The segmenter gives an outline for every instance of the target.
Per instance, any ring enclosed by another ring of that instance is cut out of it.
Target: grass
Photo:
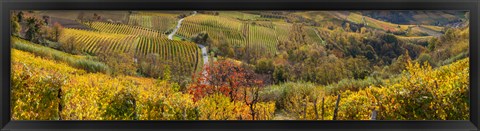
[[[25,40],[15,37],[11,38],[12,42],[12,46],[16,49],[24,51],[30,52],[38,56],[59,61],[64,62],[73,67],[83,69],[87,71],[88,72],[100,72],[105,73],[109,71],[109,67],[103,63],[101,62],[95,61],[83,56],[73,55],[47,47],[35,44]]]
[[[177,35],[174,35],[173,38],[173,40],[182,41],[183,38]]]

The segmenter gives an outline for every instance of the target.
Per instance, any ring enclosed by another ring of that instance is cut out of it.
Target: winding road
[[[175,29],[168,35],[168,39],[173,40],[173,37],[181,26],[181,24],[184,19],[185,18],[183,18],[179,20]]]
[[[198,44],[197,44],[201,50],[202,54],[203,61],[204,67],[208,64],[208,56],[207,49],[204,45]],[[181,24],[185,17],[183,18],[181,18],[178,22],[174,30],[168,35],[168,39],[173,40],[173,36],[174,36],[181,26]],[[205,77],[207,74],[207,73],[204,69],[202,73]],[[197,14],[197,11],[193,11],[193,14],[189,16],[193,16]],[[187,17],[189,17],[188,15]]]

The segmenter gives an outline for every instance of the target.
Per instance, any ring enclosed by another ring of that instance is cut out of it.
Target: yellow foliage
[[[221,94],[214,94],[207,97],[203,98],[196,103],[200,112],[200,117],[198,117],[202,120],[226,120],[247,119],[248,121],[248,117],[252,117],[249,115],[250,111],[246,105],[241,102],[233,101],[228,97],[225,96]]]
[[[387,84],[383,87],[371,87],[363,89],[357,92],[346,91],[341,93],[341,99],[339,105],[338,120],[366,120],[370,119],[373,110],[379,111],[376,119],[385,120],[469,120],[469,74],[468,57],[449,65],[444,66],[434,69],[426,63],[422,65],[418,63],[414,63],[410,61],[407,64],[407,68],[401,76],[400,81]],[[331,120],[333,111],[337,97],[332,95],[325,98],[326,108],[327,108],[325,117]]]

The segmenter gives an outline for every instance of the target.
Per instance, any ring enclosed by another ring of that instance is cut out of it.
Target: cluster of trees
[[[48,40],[52,42],[57,42],[61,33],[62,33],[63,27],[63,26],[58,23],[55,23],[52,25],[48,23],[50,18],[45,16],[41,18],[38,18],[34,16],[29,17],[25,17],[25,15],[23,11],[19,11],[16,15],[12,14],[11,17],[11,26],[12,24],[11,32],[13,36],[23,37],[23,38],[35,43],[44,44],[42,45],[47,45],[50,43],[45,40]],[[21,31],[23,30],[24,32]]]

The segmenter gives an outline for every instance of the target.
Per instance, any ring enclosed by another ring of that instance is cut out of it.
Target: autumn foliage
[[[242,67],[239,65],[230,61],[222,61],[216,62],[211,66],[205,67],[205,71],[198,74],[198,79],[189,87],[189,92],[194,95],[194,100],[198,100],[208,95],[216,93],[220,93],[230,97],[231,100],[241,100],[245,94],[243,90],[247,88],[254,87],[261,87],[264,82],[256,77],[253,71]]]

